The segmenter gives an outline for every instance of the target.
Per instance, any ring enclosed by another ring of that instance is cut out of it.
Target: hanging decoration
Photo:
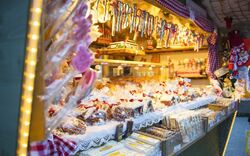
[[[45,51],[45,70],[47,71],[42,72],[45,82],[45,90],[42,96],[41,96],[44,101],[45,107],[47,140],[36,142],[32,142],[30,145],[30,155],[63,155],[61,156],[73,155],[77,147],[76,143],[61,138],[51,133],[54,129],[60,126],[64,118],[68,116],[75,106],[77,105],[78,101],[88,96],[93,87],[93,84],[96,78],[96,72],[89,69],[90,66],[93,60],[92,53],[89,49],[89,45],[93,41],[90,34],[91,30],[91,26],[92,16],[88,14],[88,5],[83,1],[79,1],[78,5],[72,11],[68,18],[57,21],[58,23],[62,22],[58,28],[51,25],[56,33],[56,37],[50,36],[54,40]],[[69,82],[78,74],[83,75],[79,83],[73,88],[68,88]],[[77,126],[84,128],[85,124],[83,123],[77,123],[70,126],[78,128]],[[60,9],[56,9],[60,10],[69,9],[67,6],[65,9],[64,5],[57,5]],[[66,63],[66,69],[60,69],[60,65]],[[52,21],[53,16],[48,16],[48,21]],[[56,105],[59,109],[55,110],[51,109]],[[61,2],[55,1],[54,5]],[[61,12],[57,12],[61,17]],[[93,33],[95,37],[99,35]],[[47,28],[49,29],[50,23]],[[47,4],[51,6],[51,3]]]
[[[168,21],[163,17],[154,16],[147,11],[137,7],[137,5],[135,2],[133,5],[119,1],[101,0],[97,0],[91,11],[94,17],[98,20],[99,23],[105,23],[111,19],[111,36],[114,36],[122,32],[126,31],[127,27],[129,34],[133,33],[133,38],[130,38],[135,41],[141,38],[156,39],[157,43],[157,48],[166,48],[174,46],[194,46],[196,51],[198,51],[200,47],[205,45],[200,42],[201,38],[197,36],[202,36],[202,34],[196,33],[196,38],[194,33],[185,26],[180,23],[174,24]],[[158,1],[160,4],[181,16],[186,18],[190,18],[190,14],[188,9],[181,3],[172,0],[170,2],[159,0]],[[201,17],[195,14],[193,21],[205,31],[211,32],[212,27],[210,21],[203,17]],[[109,25],[109,23],[106,24]]]
[[[209,37],[207,40],[209,45],[208,56],[208,74],[209,74],[211,78],[215,78],[214,72],[219,66],[219,60],[217,48],[218,35],[215,29],[214,31]]]

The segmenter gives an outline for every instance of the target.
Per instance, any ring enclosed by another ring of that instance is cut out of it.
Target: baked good
[[[82,121],[74,117],[67,117],[58,128],[58,130],[71,135],[75,134],[76,135],[84,134],[86,131],[86,124]]]
[[[125,109],[125,108],[118,106],[114,107],[113,107],[112,111],[112,115],[115,120],[120,121],[125,121],[126,118],[128,118],[128,115]]]

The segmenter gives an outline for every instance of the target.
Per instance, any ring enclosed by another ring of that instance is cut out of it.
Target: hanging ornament
[[[155,32],[155,36],[158,36],[159,30],[158,28],[159,24],[159,17],[157,15],[155,18],[155,25],[154,23],[155,29],[154,27]]]
[[[161,41],[163,39],[165,32],[165,27],[166,21],[162,19],[161,24],[160,37]]]
[[[133,10],[132,12],[131,10],[131,17],[130,28],[130,32],[131,34],[134,29],[136,24],[137,8],[136,5],[134,3]]]
[[[137,26],[137,31],[140,32],[142,27],[141,22],[142,24],[142,16],[143,18],[142,14],[142,10],[140,9],[138,9],[137,12],[137,21],[136,28]]]
[[[118,17],[116,18],[118,18],[116,26],[116,32],[120,31],[121,30],[122,18],[123,4],[122,2],[118,1]]]
[[[124,4],[125,6],[125,10],[124,8],[125,13],[124,24],[123,25],[123,29],[127,28],[129,24],[128,23],[129,15],[131,11],[131,7],[130,9],[129,4]]]
[[[107,18],[107,11],[108,11],[107,7],[108,3],[107,0],[104,0],[104,5],[103,3],[104,7],[104,14],[103,21],[105,22]]]
[[[168,48],[170,46],[169,42],[171,34],[171,23],[166,23],[165,30],[166,28],[166,35],[165,48]]]
[[[148,36],[152,36],[154,29],[154,16],[149,14],[148,20],[147,24],[148,24],[147,34]]]
[[[142,18],[141,25],[142,23],[141,33],[141,37],[145,36],[144,35],[144,34],[146,27],[147,16],[147,12],[145,11],[143,11],[142,14]]]
[[[115,2],[111,4],[112,8],[112,30],[111,35],[114,36],[115,36],[116,28],[117,20],[118,16],[117,3],[116,4]]]
[[[177,32],[178,26],[179,25],[175,24],[172,31],[174,40],[173,39],[173,44],[174,46],[177,36]]]

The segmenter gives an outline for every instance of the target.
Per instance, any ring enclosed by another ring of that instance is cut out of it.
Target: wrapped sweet
[[[87,123],[91,125],[101,125],[105,124],[107,119],[107,115],[105,111],[101,110],[96,110],[98,111],[94,111],[86,120]]]
[[[135,118],[141,115],[143,115],[143,106],[144,106],[142,98],[141,100],[130,99],[129,102],[123,103],[122,106],[125,110],[128,116],[129,117],[133,117]]]
[[[48,109],[48,113],[47,111],[48,115],[49,119],[50,118],[55,116],[62,108],[62,106],[58,105],[50,105]]]
[[[84,121],[84,117],[87,112],[87,109],[85,105],[81,104],[80,104],[74,109],[73,114],[73,116],[75,116],[79,119],[83,121]]]
[[[126,118],[128,118],[128,115],[125,109],[125,108],[118,106],[116,108],[115,106],[112,110],[112,115],[115,120],[120,121],[125,121]]]
[[[171,106],[173,103],[173,96],[164,94],[160,99],[161,103],[165,105],[166,106]]]
[[[79,135],[84,134],[86,131],[86,124],[82,121],[74,117],[67,117],[58,128],[59,131],[66,133],[70,135],[74,135],[72,134]]]

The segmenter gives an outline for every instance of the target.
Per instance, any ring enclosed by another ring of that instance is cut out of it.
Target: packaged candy
[[[61,125],[58,128],[59,130],[63,132],[71,135],[73,134],[75,135],[84,134],[86,130],[86,124],[82,121],[74,117],[69,117],[65,118]]]
[[[115,106],[112,110],[112,115],[115,120],[120,121],[125,121],[126,118],[128,118],[128,115],[125,109],[125,108],[118,106],[116,108]]]

